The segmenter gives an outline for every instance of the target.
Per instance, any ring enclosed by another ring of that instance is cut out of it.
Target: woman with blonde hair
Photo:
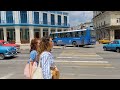
[[[53,55],[51,53],[52,47],[53,49],[53,42],[51,37],[45,37],[41,38],[41,40],[38,54],[39,56],[39,62],[41,65],[43,76],[44,79],[52,79],[51,69],[52,70],[56,68],[56,67],[54,63]]]

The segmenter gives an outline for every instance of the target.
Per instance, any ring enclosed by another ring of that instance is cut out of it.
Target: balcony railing
[[[70,27],[70,24],[61,23],[61,25],[60,25],[57,23],[56,22],[53,26],[51,23],[52,22],[47,22],[47,24],[44,24],[43,21],[40,21],[39,24],[36,24],[34,21],[32,24],[28,23],[19,23],[20,26],[21,25],[27,25],[27,26],[31,25],[35,26],[33,25],[37,26],[35,25],[40,26],[50,26],[63,27]],[[4,21],[6,20],[2,20],[0,24],[0,25],[18,25],[18,24],[16,24],[14,20],[13,19],[13,23],[8,23]]]

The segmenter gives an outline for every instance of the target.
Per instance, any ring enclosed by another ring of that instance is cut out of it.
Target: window
[[[120,18],[117,18],[117,23],[120,23]]]
[[[35,24],[39,24],[39,12],[34,12],[34,22]]]
[[[6,11],[6,22],[9,23],[13,23],[13,15],[12,11]]]
[[[47,13],[43,13],[43,24],[47,24]]]
[[[67,26],[67,16],[64,16],[64,26]]]
[[[115,41],[115,44],[119,44],[119,41]]]
[[[51,25],[55,25],[55,18],[54,14],[51,14]]]
[[[27,23],[27,11],[20,11],[20,13],[21,23]]]
[[[61,17],[62,16],[58,15],[58,25],[61,25]]]

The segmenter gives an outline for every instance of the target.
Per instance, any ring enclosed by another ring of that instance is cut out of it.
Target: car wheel
[[[107,51],[107,48],[106,47],[102,48],[105,50],[103,51]]]
[[[120,48],[118,48],[116,49],[117,53],[120,53]]]
[[[5,58],[4,54],[0,54],[0,60],[3,60]]]

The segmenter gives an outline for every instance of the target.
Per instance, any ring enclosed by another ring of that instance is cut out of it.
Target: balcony
[[[50,22],[47,22],[47,24],[44,24],[43,21],[40,21],[39,24],[33,23],[34,24],[24,23],[15,24],[14,20],[13,23],[6,23],[2,21],[2,24],[1,22],[0,26],[31,26],[44,27],[52,27],[65,28],[69,28],[70,26],[70,24],[66,24],[66,25],[63,23],[60,24],[62,25],[58,25],[58,23],[56,23],[53,25],[52,26]]]

